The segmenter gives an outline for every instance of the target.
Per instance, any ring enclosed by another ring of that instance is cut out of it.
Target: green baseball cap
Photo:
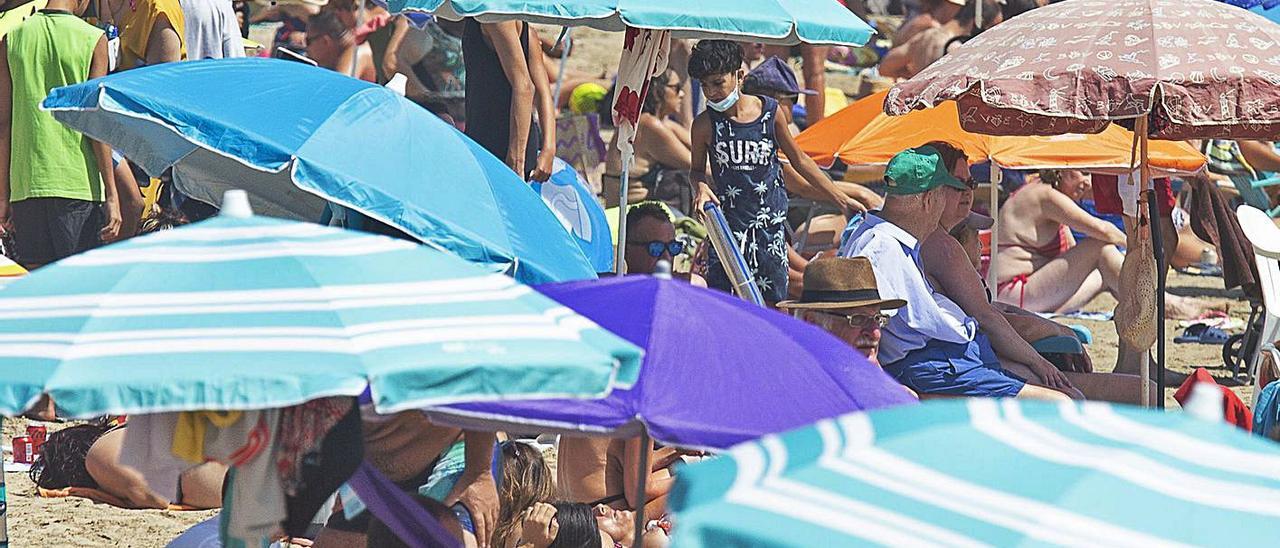
[[[941,186],[948,186],[960,190],[968,190],[967,186],[949,172],[939,151],[932,146],[927,145],[906,150],[895,155],[888,163],[884,178],[887,185],[887,194],[906,195],[920,194]]]

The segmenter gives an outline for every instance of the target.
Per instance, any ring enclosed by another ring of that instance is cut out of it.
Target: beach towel
[[[1201,239],[1214,245],[1221,260],[1225,290],[1240,287],[1249,299],[1258,301],[1262,298],[1258,272],[1251,244],[1240,226],[1234,210],[1227,202],[1215,184],[1202,178],[1191,181],[1192,188],[1191,197],[1187,208],[1190,215],[1192,231]]]
[[[1247,432],[1253,431],[1253,414],[1243,402],[1233,391],[1226,387],[1218,385],[1216,381],[1205,368],[1197,368],[1194,373],[1187,378],[1175,393],[1174,398],[1183,406],[1189,397],[1195,384],[1199,382],[1209,383],[1219,387],[1223,391],[1224,421],[1238,427]]]
[[[47,489],[37,487],[37,495],[42,498],[64,498],[71,497],[84,498],[96,503],[127,509],[139,509],[124,500],[99,489],[80,487],[71,487],[60,489]],[[203,509],[187,505],[170,503],[166,509],[173,511],[194,511]]]

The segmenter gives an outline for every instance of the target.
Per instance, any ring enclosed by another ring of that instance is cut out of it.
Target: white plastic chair
[[[1276,351],[1275,342],[1280,336],[1280,229],[1266,213],[1250,205],[1241,205],[1236,210],[1239,223],[1243,231],[1251,242],[1260,279],[1260,288],[1263,296],[1264,308],[1264,320],[1257,351],[1249,360],[1249,373],[1254,379],[1253,403],[1255,404],[1262,387],[1258,386],[1259,380],[1258,371],[1264,352]]]

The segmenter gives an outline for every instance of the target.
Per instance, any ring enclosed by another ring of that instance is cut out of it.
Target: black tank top
[[[500,58],[492,46],[485,41],[480,23],[473,18],[465,19],[463,38],[463,57],[465,66],[466,124],[465,134],[502,161],[506,160],[510,133],[511,105],[512,88],[503,70]],[[525,163],[526,173],[519,174],[523,179],[534,166],[541,143],[539,129],[532,122]],[[521,23],[522,48],[527,60],[530,45],[528,39],[528,23]]]

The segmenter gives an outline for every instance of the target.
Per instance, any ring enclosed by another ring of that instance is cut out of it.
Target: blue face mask
[[[735,88],[732,92],[723,99],[717,102],[708,101],[707,106],[713,110],[718,112],[722,112],[734,106],[740,98],[740,90]]]

